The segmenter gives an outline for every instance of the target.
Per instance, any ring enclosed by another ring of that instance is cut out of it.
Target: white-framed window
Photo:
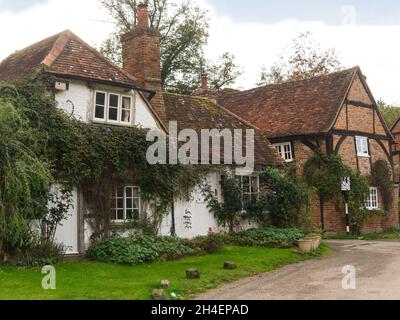
[[[95,94],[94,121],[97,122],[124,125],[131,125],[133,117],[133,100],[131,96],[122,95],[114,93],[109,93],[102,91],[96,91]]]
[[[122,96],[121,114],[121,118],[120,119],[121,123],[131,124],[132,122],[132,115],[133,111],[132,104],[132,98],[129,96]]]
[[[283,143],[275,144],[273,145],[280,156],[287,162],[291,162],[294,160],[293,157],[292,144],[289,142],[285,143]]]
[[[259,176],[239,176],[240,181],[241,185],[242,195],[242,202],[244,209],[249,204],[253,202],[255,202],[259,199],[260,191],[260,187]]]
[[[119,95],[110,93],[108,96],[108,114],[107,118],[108,122],[111,122],[118,123],[119,118],[120,106],[120,97]]]
[[[365,203],[365,207],[369,210],[374,210],[379,209],[378,193],[378,189],[375,187],[371,187],[369,196],[367,197]]]
[[[366,137],[357,136],[356,138],[357,156],[360,157],[368,157],[370,156],[369,149],[369,145],[368,138]]]
[[[115,195],[112,199],[112,208],[111,217],[113,221],[117,222],[121,222],[133,220],[138,220],[140,216],[141,204],[140,191],[140,187],[130,186],[125,187],[121,187],[116,190]]]
[[[102,120],[104,121],[106,117],[106,104],[107,94],[106,92],[96,91],[95,96],[95,102],[94,119],[98,120]]]

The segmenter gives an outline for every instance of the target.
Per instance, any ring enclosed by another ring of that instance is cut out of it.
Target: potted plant
[[[314,242],[312,239],[303,239],[298,241],[299,248],[302,253],[308,253],[312,251],[313,250],[313,246]]]
[[[322,239],[321,235],[314,233],[313,234],[309,234],[305,239],[312,240],[313,244],[312,246],[313,248],[311,249],[315,250],[319,249],[321,245],[322,241]]]

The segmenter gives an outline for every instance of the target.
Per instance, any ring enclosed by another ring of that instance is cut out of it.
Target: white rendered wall
[[[71,81],[69,84],[69,89],[66,91],[57,91],[55,95],[56,100],[60,109],[65,110],[69,115],[71,108],[71,102],[74,107],[74,117],[79,120],[88,123],[93,122],[93,117],[95,98],[95,93],[96,89],[90,89],[84,81]],[[97,89],[103,91],[131,96],[134,102],[133,109],[133,121],[132,126],[140,126],[144,128],[154,129],[158,129],[157,121],[153,114],[140,94],[134,91],[127,92],[122,88],[107,86],[102,86]]]
[[[203,236],[208,234],[211,229],[214,233],[220,231],[216,220],[207,207],[207,203],[199,187],[196,187],[191,196],[191,201],[176,200],[174,204],[175,212],[175,228],[177,236],[183,238],[192,238],[198,236]],[[221,196],[220,181],[220,174],[216,172],[214,173],[210,173],[207,177],[207,181],[213,191],[216,191],[219,197]],[[161,228],[161,234],[167,236],[171,234],[172,216],[170,215],[164,219]]]

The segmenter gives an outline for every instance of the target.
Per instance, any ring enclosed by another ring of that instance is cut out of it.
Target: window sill
[[[371,158],[371,156],[369,155],[362,154],[358,154],[357,157],[362,158]]]
[[[96,124],[100,124],[113,126],[118,127],[132,127],[135,126],[131,123],[127,123],[111,122],[109,122],[104,120],[94,119],[93,118],[93,123]]]

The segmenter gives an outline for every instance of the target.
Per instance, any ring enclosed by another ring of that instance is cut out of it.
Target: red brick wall
[[[341,135],[333,135],[333,146],[335,150],[340,141],[341,144],[338,153],[342,158],[346,164],[350,166],[353,170],[357,170],[365,176],[371,175],[371,165],[378,160],[384,160],[390,163],[390,159],[383,148],[384,147],[390,155],[390,142],[382,139],[383,147],[375,140],[370,138],[370,157],[357,157],[357,154],[354,136],[348,136],[343,140]],[[340,130],[346,130],[386,136],[387,134],[376,110],[349,104],[342,108],[334,128]],[[391,213],[389,218],[381,215],[371,215],[367,220],[362,231],[365,232],[380,232],[386,229],[399,226],[398,201],[399,187],[393,187],[393,201]],[[344,209],[336,207],[335,202],[324,202],[324,227],[327,232],[341,233],[346,231]],[[347,98],[347,100],[354,102],[359,102],[369,105],[373,104],[361,80],[356,78]],[[312,150],[300,141],[295,141],[294,145],[296,161],[298,165],[298,172],[302,173],[302,167],[309,157],[313,154]],[[313,223],[319,226],[321,225],[321,214],[320,201],[315,195],[312,200],[312,219]],[[326,151],[325,140],[321,139],[319,142],[322,151]]]

